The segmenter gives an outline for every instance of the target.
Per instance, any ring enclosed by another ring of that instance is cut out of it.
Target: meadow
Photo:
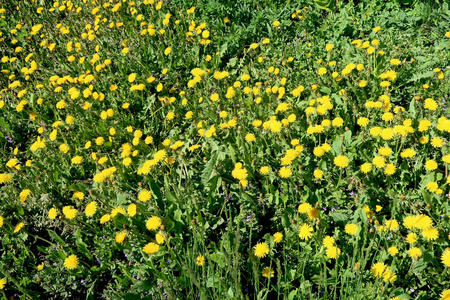
[[[450,110],[450,10],[448,1],[367,0],[359,1],[252,0],[232,1],[206,0],[111,0],[25,1],[5,0],[0,2],[0,296],[7,299],[437,299],[450,300]]]

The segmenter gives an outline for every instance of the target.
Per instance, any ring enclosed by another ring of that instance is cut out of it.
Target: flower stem
[[[341,167],[340,172],[340,173],[338,181],[336,188],[337,190],[339,187],[339,186],[341,179],[342,173],[343,171]]]

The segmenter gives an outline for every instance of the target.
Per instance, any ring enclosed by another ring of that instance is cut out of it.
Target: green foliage
[[[183,1],[40,1],[0,3],[0,255],[0,290],[4,298],[19,298],[198,299],[437,299],[446,295],[450,262],[448,236],[449,134],[450,16],[448,3],[435,1]]]

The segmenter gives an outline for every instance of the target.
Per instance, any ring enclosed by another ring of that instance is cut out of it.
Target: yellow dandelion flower
[[[292,170],[288,167],[282,167],[279,171],[279,176],[283,178],[289,178],[292,174]]]
[[[143,247],[143,251],[147,254],[153,254],[159,251],[159,245],[153,242],[150,242]]]
[[[159,233],[156,233],[155,238],[156,242],[161,245],[162,244],[164,243],[165,239],[163,235]]]
[[[434,241],[435,240],[438,238],[439,238],[439,233],[438,229],[434,228],[435,227],[431,227],[422,231],[422,236],[428,240]]]
[[[422,256],[422,251],[418,247],[414,247],[408,250],[408,254],[411,258],[416,259],[417,259]]]
[[[97,210],[97,202],[93,201],[91,202],[87,205],[85,209],[85,213],[87,217],[92,217],[95,213]]]
[[[137,208],[136,204],[132,203],[128,206],[127,211],[128,215],[132,217],[136,215],[137,209]]]
[[[273,236],[275,244],[276,243],[277,243],[281,242],[283,238],[283,234],[280,232],[276,232]]]
[[[200,256],[197,256],[196,260],[196,264],[199,266],[203,266],[205,261],[205,259],[203,255],[198,255]]]
[[[351,235],[355,235],[358,229],[358,226],[355,224],[347,224],[345,227],[345,231],[346,233]]]
[[[140,191],[138,195],[138,199],[143,202],[148,202],[146,201],[150,200],[151,196],[151,192],[147,190],[143,189],[145,190]]]
[[[22,222],[21,222],[17,224],[13,232],[13,233],[17,233],[18,232],[24,227],[24,223]]]
[[[79,263],[78,257],[75,255],[71,255],[67,257],[64,262],[64,266],[69,270],[71,270],[77,268]]]
[[[262,276],[268,278],[274,277],[274,270],[272,270],[268,267],[265,267],[262,272]]]
[[[338,247],[334,246],[332,246],[326,249],[326,253],[327,257],[332,259],[336,259],[340,256],[341,252],[341,251]]]
[[[253,249],[254,251],[255,256],[256,256],[259,258],[264,258],[269,252],[269,247],[267,243],[263,242],[264,243],[259,243],[255,245]]]
[[[298,210],[299,213],[305,213],[305,214],[309,212],[312,208],[311,204],[306,202],[307,203],[303,203],[299,205]]]
[[[362,173],[366,174],[371,171],[372,167],[373,166],[369,163],[363,163],[365,164],[361,165],[360,169]]]
[[[111,215],[107,214],[106,214],[102,216],[100,220],[100,224],[103,224],[109,221],[110,221],[111,217]]]
[[[330,248],[334,246],[335,240],[333,237],[329,236],[325,236],[325,238],[323,240],[323,244],[326,248]]]
[[[146,221],[146,228],[149,230],[157,230],[161,226],[162,222],[160,218],[156,216],[154,216],[150,218]]]
[[[121,207],[118,207],[114,208],[111,212],[111,217],[113,218],[118,214],[126,215],[126,211]]]
[[[440,300],[450,300],[450,289],[447,289],[443,291],[442,292],[440,295]],[[447,35],[445,36],[450,37],[450,31],[445,34]]]
[[[264,166],[260,168],[260,173],[263,175],[267,175],[269,173],[270,169],[268,166]]]
[[[382,262],[378,262],[374,264],[373,264],[371,268],[372,273],[377,277],[381,277],[384,272],[386,268],[386,265]]]
[[[118,243],[123,243],[124,239],[125,241],[126,236],[126,232],[121,232],[117,234],[115,238],[115,241]]]
[[[342,168],[344,168],[348,166],[349,164],[349,160],[346,156],[340,155],[334,158],[334,164],[339,167]]]
[[[443,264],[447,267],[450,267],[450,249],[446,249],[441,256],[441,260]]]
[[[302,224],[299,229],[299,235],[300,239],[305,240],[307,240],[311,238],[312,236],[313,229],[310,225],[305,223],[306,224]]]
[[[393,246],[392,246],[388,248],[388,251],[390,255],[394,256],[399,253],[399,251],[397,247]]]
[[[55,219],[57,215],[57,211],[56,208],[51,208],[48,212],[48,217],[51,219]]]

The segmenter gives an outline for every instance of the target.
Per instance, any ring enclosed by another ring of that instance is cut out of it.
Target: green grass
[[[42,1],[6,1],[0,7],[0,290],[4,298],[41,299],[81,298],[134,299],[446,299],[448,293],[449,241],[449,132],[450,18],[449,3],[444,1],[334,1],[326,9],[317,1],[154,1],[90,1],[54,2]]]

